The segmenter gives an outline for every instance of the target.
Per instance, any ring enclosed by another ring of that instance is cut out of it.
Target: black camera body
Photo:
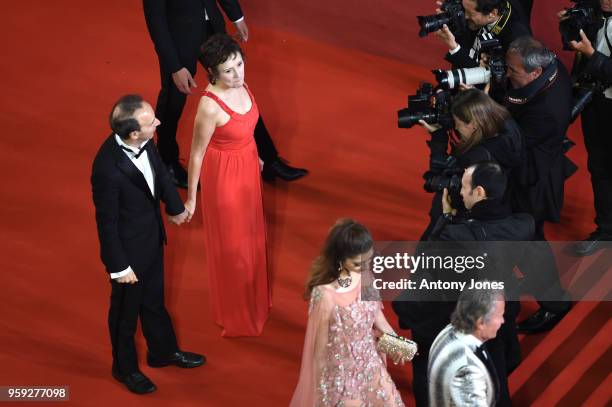
[[[408,96],[408,107],[398,111],[398,128],[411,128],[421,120],[431,124],[437,124],[445,128],[452,128],[454,124],[450,109],[451,107],[450,94],[448,91],[433,87],[431,83],[422,83],[415,95]]]
[[[587,105],[592,101],[594,95],[603,93],[610,85],[607,84],[600,81],[591,80],[586,82],[580,82],[575,84],[573,89],[571,114],[570,123],[574,122],[582,112]]]
[[[420,37],[424,37],[433,32],[437,31],[442,28],[445,23],[448,26],[451,32],[456,36],[460,35],[467,30],[467,23],[464,9],[462,5],[462,0],[446,0],[441,6],[442,13],[438,14],[417,17],[420,28],[419,35]]]
[[[491,77],[495,83],[500,84],[504,82],[506,78],[506,70],[505,53],[500,41],[491,33],[484,33],[479,36],[480,46],[480,53],[484,53],[489,56],[488,65],[491,73]]]
[[[575,4],[573,8],[566,9],[565,17],[559,24],[559,30],[561,34],[563,46],[563,50],[571,50],[570,41],[580,41],[581,38],[579,33],[581,29],[586,30],[587,27],[595,23],[598,15],[597,9],[592,0],[572,0]]]
[[[459,194],[462,186],[462,178],[463,170],[456,168],[449,168],[440,175],[434,175],[428,172],[425,176],[425,182],[424,187],[425,191],[432,193],[441,192],[445,187],[451,195]]]

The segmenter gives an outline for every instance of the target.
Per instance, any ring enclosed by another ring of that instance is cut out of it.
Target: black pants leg
[[[147,342],[148,349],[150,353],[158,357],[166,357],[178,351],[177,341],[170,317],[165,307],[164,300],[163,252],[160,251],[159,261],[155,262],[154,269],[150,270],[150,278],[146,278],[144,290],[145,294],[140,309],[140,317],[143,334]]]
[[[274,161],[278,157],[278,153],[266,127],[260,114],[254,133],[254,136],[259,156],[264,163],[270,163]]]
[[[596,215],[595,220],[598,229],[608,234],[612,234],[612,137],[610,137],[610,126],[607,121],[612,110],[612,100],[599,95],[594,97],[592,102],[586,107],[582,114],[582,126],[585,143],[588,155],[588,168],[591,175],[591,179],[594,196],[594,202]]]
[[[417,407],[429,407],[428,396],[429,390],[427,376],[429,351],[433,342],[434,338],[421,337],[413,333],[413,340],[417,343],[419,348],[418,352],[414,357],[411,363],[413,371],[413,391]]]
[[[134,284],[125,284],[119,283],[113,280],[111,283],[111,301],[108,318],[109,329],[112,347],[113,363],[113,368],[121,374],[125,374],[132,373],[138,370],[137,356],[134,339],[136,331],[140,304],[142,300],[143,290],[143,282],[140,281]]]
[[[568,310],[571,305],[569,297],[565,290],[562,288],[556,263],[553,252],[548,242],[534,240],[531,244],[527,246],[527,252],[524,257],[520,260],[518,265],[520,270],[524,276],[524,280],[523,284],[524,290],[532,294],[536,299],[541,308],[547,311],[555,313],[562,313]]]
[[[170,319],[163,302],[163,258],[160,248],[159,258],[149,269],[138,274],[139,281],[134,284],[123,284],[111,280],[111,302],[108,319],[112,347],[113,361],[113,367],[121,374],[131,373],[138,370],[137,356],[134,338],[136,331],[138,318],[140,317],[144,335],[150,352],[160,356],[167,356],[177,350],[176,340]]]
[[[496,406],[503,407],[512,405],[510,397],[507,378],[508,376],[507,369],[510,358],[518,358],[513,353],[518,351],[520,356],[519,344],[516,326],[516,317],[520,309],[520,303],[507,301],[504,314],[504,322],[498,331],[496,337],[486,342],[487,351],[491,357],[499,380],[498,399]]]
[[[172,73],[166,71],[160,67],[161,83],[161,88],[158,97],[155,113],[161,123],[157,128],[157,146],[162,159],[166,163],[170,163],[178,161],[179,157],[179,147],[176,138],[176,134],[179,122],[186,100],[186,95],[176,87],[172,78]],[[195,75],[195,60],[189,69],[192,75]]]

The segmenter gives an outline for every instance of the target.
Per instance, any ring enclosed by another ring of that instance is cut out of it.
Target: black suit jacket
[[[528,19],[525,16],[520,4],[513,0],[510,2],[511,8],[510,15],[507,22],[495,37],[499,40],[504,52],[508,50],[510,43],[519,37],[531,35],[531,30]],[[477,35],[477,31],[468,31],[463,35],[456,38],[457,43],[461,46],[460,50],[454,54],[447,53],[445,59],[451,63],[453,68],[467,68],[480,66],[476,59],[470,58],[469,54]]]
[[[223,16],[215,0],[143,0],[144,13],[148,29],[160,61],[161,68],[166,72],[173,73],[184,67],[195,70],[195,63],[200,52],[200,47],[205,40],[206,31],[205,20],[205,10],[215,33],[225,32],[225,25]],[[231,21],[235,21],[244,16],[237,0],[218,0],[224,12]]]
[[[155,196],[152,195],[144,177],[116,142],[114,134],[111,134],[101,146],[94,160],[91,179],[97,226],[100,244],[100,255],[108,273],[120,272],[130,266],[137,275],[147,270],[156,258],[166,240],[162,216],[160,209],[160,200],[166,204],[166,212],[170,215],[177,215],[183,212],[185,208],[166,168],[162,163],[154,143],[148,142],[145,146],[155,179]]]

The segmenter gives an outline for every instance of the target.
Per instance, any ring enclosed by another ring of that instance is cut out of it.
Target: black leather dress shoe
[[[177,366],[183,368],[192,368],[197,367],[205,363],[206,359],[205,356],[190,352],[186,352],[178,351],[166,358],[159,358],[155,357],[149,353],[147,355],[147,362],[150,367],[155,367],[155,368],[168,366],[172,365]]]
[[[139,371],[123,375],[120,375],[117,371],[113,370],[112,373],[113,377],[120,382],[126,385],[128,390],[136,394],[145,394],[154,392],[157,388],[154,383],[143,374]]]
[[[583,241],[575,243],[574,247],[574,251],[577,255],[582,256],[587,256],[592,254],[598,250],[608,247],[612,247],[612,235],[603,232],[599,230],[594,231],[591,235]]]
[[[271,181],[275,178],[279,178],[285,181],[291,181],[299,179],[308,174],[308,170],[289,166],[285,160],[279,157],[278,157],[269,164],[265,162],[262,174],[262,176],[265,181]]]
[[[540,308],[539,310],[522,322],[518,324],[517,328],[519,333],[537,333],[551,330],[570,310],[560,313],[554,313]]]
[[[186,171],[181,165],[178,161],[172,163],[166,164],[167,169],[170,174],[175,185],[180,188],[187,189],[188,185],[188,176]]]

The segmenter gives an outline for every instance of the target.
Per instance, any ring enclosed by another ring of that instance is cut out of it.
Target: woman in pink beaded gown
[[[374,328],[384,333],[395,333],[383,314],[381,301],[366,301],[361,299],[361,272],[368,270],[373,254],[373,241],[366,228],[351,219],[339,220],[329,233],[321,254],[313,264],[305,295],[310,299],[309,314],[302,358],[302,363],[299,380],[291,401],[290,407],[333,406],[386,406],[393,407],[404,406],[400,395],[386,368],[385,356],[377,350]]]

